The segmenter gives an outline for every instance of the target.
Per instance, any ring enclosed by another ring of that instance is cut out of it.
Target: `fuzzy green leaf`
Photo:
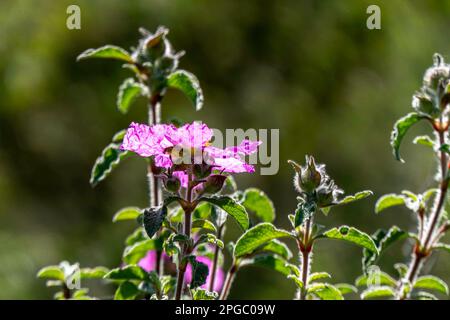
[[[193,300],[215,300],[218,298],[218,294],[215,292],[211,292],[205,289],[198,288],[194,290],[193,291],[193,296],[192,294]]]
[[[112,221],[114,222],[128,220],[136,220],[138,217],[142,212],[141,208],[135,207],[125,207],[127,208],[123,208],[116,213],[113,217]]]
[[[393,206],[404,205],[405,203],[405,198],[403,195],[391,194],[386,194],[378,199],[375,206],[375,213],[378,213],[384,210]]]
[[[210,203],[218,207],[226,212],[236,220],[243,230],[247,230],[249,226],[249,218],[247,213],[244,207],[229,196],[222,196],[220,197],[202,198],[201,201],[205,201]]]
[[[413,287],[417,289],[417,288],[424,289],[435,290],[446,295],[448,295],[449,291],[447,284],[441,279],[435,276],[427,275],[429,276],[423,276],[418,278],[415,282]]]
[[[437,243],[433,248],[446,251],[449,253],[450,253],[450,244],[441,243]]]
[[[311,282],[324,279],[331,279],[331,275],[329,273],[325,272],[314,272],[316,273],[311,273],[308,278],[308,282]]]
[[[38,278],[49,279],[54,279],[62,281],[64,281],[65,277],[63,270],[58,266],[46,266],[38,271],[37,276]]]
[[[339,201],[338,205],[340,205],[350,203],[356,201],[361,200],[374,194],[373,193],[373,192],[369,190],[365,190],[363,191],[357,192],[356,194],[344,197],[343,199]]]
[[[146,271],[139,266],[135,265],[129,265],[122,268],[117,268],[113,269],[103,277],[106,279],[115,280],[146,280],[148,279],[148,275]]]
[[[137,286],[133,283],[129,281],[123,281],[119,286],[116,291],[114,296],[114,300],[134,300],[139,293],[139,290]]]
[[[198,80],[196,76],[191,73],[184,70],[178,70],[168,76],[167,83],[168,87],[171,88],[177,89],[183,92],[193,104],[197,111],[201,109],[203,105],[203,99],[204,101],[203,93]]]
[[[209,230],[207,231],[217,232],[217,230],[213,223],[208,220],[204,219],[198,219],[192,222],[192,230],[195,231],[200,229]]]
[[[436,296],[430,293],[422,291],[420,291],[418,292],[413,294],[412,297],[413,299],[422,300],[439,300]]]
[[[311,294],[316,297],[322,300],[344,300],[344,299],[341,293],[337,288],[330,284],[326,283],[315,283],[310,285],[309,285],[307,289],[307,295]]]
[[[145,239],[145,240],[138,242],[126,247],[123,254],[123,260],[128,264],[137,264],[141,259],[145,257],[149,250],[161,249],[161,244],[157,240],[153,239]]]
[[[355,282],[356,287],[357,286],[367,286],[380,285],[384,285],[392,287],[396,287],[396,280],[392,278],[389,274],[386,273],[381,271],[377,271],[376,273],[372,273],[369,275],[363,275],[357,278]]]
[[[149,238],[152,238],[156,232],[160,230],[162,226],[164,220],[167,214],[167,207],[165,206],[160,206],[162,207],[157,207],[145,209],[143,215],[143,222],[145,230]]]
[[[94,268],[81,268],[80,271],[80,278],[83,279],[102,279],[109,271],[110,270],[104,267],[96,267]]]
[[[135,101],[137,97],[142,96],[149,96],[148,89],[144,85],[137,82],[132,78],[128,78],[123,82],[119,88],[117,99],[117,108],[121,113],[126,114],[134,101]]]
[[[357,293],[358,291],[359,290],[355,287],[349,284],[343,283],[333,285],[341,292],[342,296],[343,295],[351,293]]]
[[[361,292],[361,299],[370,299],[374,298],[376,299],[390,297],[394,297],[395,295],[395,291],[392,287],[386,286],[373,286]]]
[[[421,120],[425,118],[424,116],[414,112],[412,112],[405,116],[400,119],[395,123],[394,128],[391,134],[391,145],[393,149],[393,153],[395,158],[400,161],[404,162],[400,155],[399,151],[401,143],[408,130],[415,124]]]
[[[291,270],[286,264],[285,260],[277,256],[269,254],[261,254],[263,255],[258,255],[252,258],[247,259],[243,259],[240,265],[242,267],[251,265],[252,266],[257,266],[267,268],[281,273],[286,276],[290,274]]]
[[[290,236],[290,233],[284,230],[278,229],[273,225],[269,223],[261,223],[246,231],[237,241],[234,250],[234,257],[238,258],[251,253],[262,245],[271,240],[278,238]]]
[[[192,268],[192,279],[190,285],[191,289],[194,289],[201,286],[206,283],[206,280],[209,273],[209,270],[207,265],[203,263],[196,260],[195,256],[188,256],[187,258]]]
[[[291,259],[292,255],[291,251],[289,249],[286,244],[283,243],[276,239],[269,241],[266,245],[264,245],[259,249],[262,251],[270,252],[274,253],[283,258],[287,260]]]
[[[244,199],[242,205],[248,210],[255,213],[255,214],[261,221],[266,222],[272,222],[275,218],[275,210],[274,206],[272,202],[266,194],[262,191],[255,188],[251,188],[244,191]]]
[[[80,54],[77,58],[77,62],[78,61],[89,58],[107,58],[125,61],[125,62],[129,63],[133,63],[133,60],[130,54],[124,49],[117,46],[109,45],[104,46],[96,49],[89,49]]]
[[[417,136],[413,141],[414,144],[420,144],[429,147],[434,147],[434,143],[432,139],[427,135],[423,135],[421,136]]]
[[[299,202],[295,211],[294,222],[294,228],[296,228],[299,226],[313,215],[316,209],[316,204],[312,202]]]
[[[370,236],[363,232],[353,227],[342,226],[340,227],[331,229],[323,233],[321,237],[348,241],[368,249],[378,254],[378,250],[374,242]]]
[[[102,152],[101,156],[97,158],[91,172],[90,184],[93,186],[97,185],[98,183],[106,178],[118,164],[130,154],[130,152],[120,150],[120,144],[116,143],[110,143]]]

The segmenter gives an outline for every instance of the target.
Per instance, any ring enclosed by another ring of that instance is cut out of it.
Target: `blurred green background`
[[[329,218],[319,217],[319,222],[328,226],[351,224],[368,232],[395,224],[405,228],[414,228],[414,217],[404,209],[386,211],[378,216],[374,215],[374,202],[383,194],[407,189],[420,192],[433,185],[434,160],[425,147],[412,145],[410,133],[401,149],[407,164],[396,162],[390,153],[389,136],[394,121],[411,110],[410,103],[413,92],[420,87],[422,74],[431,63],[432,53],[439,52],[450,59],[449,25],[450,1],[361,1],[231,1],[227,0],[201,1],[172,0],[136,1],[106,0],[90,1],[2,0],[0,7],[0,298],[51,298],[53,292],[34,276],[40,267],[66,259],[87,266],[103,265],[113,267],[119,265],[124,237],[134,228],[132,224],[113,224],[110,219],[116,210],[129,205],[145,207],[147,191],[144,162],[134,158],[125,162],[105,181],[93,189],[88,183],[91,166],[113,134],[133,121],[146,121],[145,103],[141,100],[127,116],[120,115],[115,108],[117,88],[129,72],[113,61],[96,60],[76,64],[75,57],[85,49],[111,43],[127,48],[136,44],[140,25],[154,31],[160,23],[171,29],[169,37],[177,50],[187,50],[180,66],[198,75],[207,100],[202,111],[196,113],[186,98],[177,92],[169,92],[163,103],[163,118],[178,117],[188,121],[200,119],[217,128],[280,128],[280,171],[275,176],[243,175],[237,178],[240,187],[259,186],[273,199],[277,210],[277,225],[288,227],[287,215],[295,209],[296,203],[288,158],[303,162],[306,153],[327,164],[330,175],[349,193],[371,188],[376,195],[360,202],[333,210]],[[328,241],[317,244],[313,270],[331,272],[334,282],[352,282],[360,272],[361,249],[346,243]],[[238,276],[229,298],[253,298],[292,299],[295,285],[276,273],[261,269],[247,268]],[[450,257],[440,254],[432,257],[424,272],[432,272],[450,283]],[[382,268],[394,275],[393,263],[404,261],[410,245],[403,243],[390,250],[381,263]],[[368,30],[366,9],[371,3],[381,6],[382,30]],[[71,3],[81,6],[81,30],[67,30],[66,9]],[[94,285],[93,295],[110,298],[113,287]],[[420,133],[427,128],[418,126],[413,133]]]

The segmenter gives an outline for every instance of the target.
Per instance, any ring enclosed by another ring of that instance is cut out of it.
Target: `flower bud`
[[[294,180],[294,184],[296,188],[299,192],[305,192],[309,193],[315,190],[320,184],[322,179],[321,172],[317,168],[314,158],[311,156],[306,156],[306,166],[302,167],[293,161],[289,160],[288,162],[292,165],[296,173]]]
[[[450,68],[448,64],[445,64],[444,60],[442,56],[436,53],[433,57],[434,65],[426,70],[423,80],[424,85],[436,91],[439,87],[440,84],[445,85],[450,77]]]
[[[203,185],[203,193],[212,194],[219,192],[222,188],[227,177],[227,176],[224,175],[214,174],[209,176],[206,180]]]
[[[212,171],[212,166],[205,164],[194,164],[193,168],[193,172],[194,176],[198,179],[203,179],[209,176],[211,176],[210,175]]]
[[[436,109],[433,103],[433,99],[429,95],[424,92],[417,92],[417,93],[413,95],[412,104],[412,106],[417,112],[422,113],[429,115],[437,115],[438,112],[439,114],[439,109]]]
[[[317,202],[320,208],[321,207],[327,206],[331,204],[332,204],[334,198],[333,195],[333,191],[328,188],[327,186],[322,186],[316,190]]]
[[[181,183],[179,179],[175,176],[170,176],[172,177],[167,178],[164,182],[165,187],[167,191],[171,192],[176,193],[178,192],[181,186]]]

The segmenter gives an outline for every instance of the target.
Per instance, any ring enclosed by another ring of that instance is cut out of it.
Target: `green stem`
[[[186,271],[187,263],[183,261],[185,256],[189,254],[191,249],[188,244],[184,244],[182,250],[181,256],[179,260],[179,264],[177,280],[177,285],[175,295],[175,300],[180,300],[184,287],[184,276]],[[189,177],[187,190],[186,195],[186,200],[189,204],[189,208],[185,208],[184,221],[184,233],[189,239],[191,235],[191,225],[192,227],[191,219],[191,215],[194,209],[192,207],[192,193],[193,189],[192,180],[192,175],[190,172],[187,177]]]
[[[310,271],[310,265],[311,261],[310,261],[312,249],[312,243],[310,243],[312,216],[305,223],[305,230],[302,241],[298,240],[298,245],[300,253],[302,260],[301,273],[302,271],[301,279],[303,284],[303,288],[301,288],[300,293],[300,300],[305,300],[306,298],[308,282],[308,279]]]
[[[237,272],[239,268],[236,262],[233,261],[233,263],[228,272],[226,278],[222,292],[219,298],[219,300],[227,300],[228,296],[230,292],[231,286],[235,278]]]
[[[211,272],[209,287],[209,291],[214,291],[215,277],[216,277],[218,261],[219,256],[220,252],[219,253],[219,248],[217,245],[215,246],[213,262]],[[223,226],[220,226],[218,230],[217,235],[217,236],[220,241],[222,237],[222,234]]]
[[[445,202],[449,182],[447,178],[447,164],[448,160],[445,151],[440,151],[440,168],[441,174],[440,189],[434,211],[430,217],[428,225],[422,237],[419,238],[420,242],[415,244],[410,264],[407,272],[405,278],[401,280],[398,286],[396,298],[399,300],[403,300],[409,298],[409,291],[405,289],[405,284],[413,285],[426,259],[430,254],[432,250],[432,240],[442,213]],[[441,130],[436,133],[438,133],[439,142],[440,146],[444,145],[446,141],[445,133]]]

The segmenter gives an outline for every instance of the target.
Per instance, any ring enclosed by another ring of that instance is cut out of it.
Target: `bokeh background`
[[[186,121],[200,119],[217,128],[280,128],[280,171],[274,176],[244,175],[237,178],[240,187],[259,186],[272,198],[277,210],[277,224],[285,228],[296,204],[288,159],[303,161],[305,153],[315,155],[341,187],[350,193],[371,188],[376,195],[360,202],[333,210],[329,218],[319,217],[319,222],[330,227],[348,223],[368,232],[395,224],[407,229],[414,228],[414,216],[404,209],[389,210],[376,217],[373,204],[380,195],[405,189],[420,192],[433,185],[434,159],[425,147],[411,144],[412,134],[424,132],[426,127],[416,126],[408,136],[402,148],[406,164],[394,161],[389,144],[389,136],[394,120],[410,111],[411,94],[420,87],[424,70],[431,64],[432,54],[437,51],[450,58],[449,26],[450,1],[361,1],[231,1],[225,0],[205,1],[165,0],[143,1],[100,0],[96,1],[2,0],[0,7],[0,298],[47,299],[54,294],[35,275],[40,267],[66,259],[84,266],[118,266],[123,248],[123,238],[135,227],[131,223],[113,224],[110,219],[116,210],[129,205],[145,207],[147,191],[144,163],[138,159],[127,160],[109,178],[94,189],[88,183],[91,166],[114,132],[126,127],[131,121],[146,121],[145,101],[141,101],[124,117],[115,108],[117,88],[129,72],[113,61],[98,60],[76,63],[75,57],[85,49],[111,43],[127,48],[136,44],[140,25],[154,31],[159,24],[170,27],[170,38],[176,49],[187,50],[180,67],[195,73],[201,81],[206,101],[204,109],[197,113],[181,93],[169,91],[163,105],[163,119],[178,117]],[[317,244],[313,270],[332,272],[334,282],[352,282],[361,272],[361,249],[346,243],[328,241]],[[248,268],[239,273],[230,298],[252,298],[292,299],[295,290],[294,285],[277,273],[262,269]],[[394,275],[393,263],[404,261],[410,246],[404,242],[391,249],[381,261],[382,268]],[[450,257],[444,253],[432,257],[427,269],[450,283]],[[377,3],[382,9],[382,30],[367,30],[366,7]],[[67,30],[66,9],[71,3],[81,6],[81,30]],[[110,298],[114,287],[93,285],[92,295]]]

